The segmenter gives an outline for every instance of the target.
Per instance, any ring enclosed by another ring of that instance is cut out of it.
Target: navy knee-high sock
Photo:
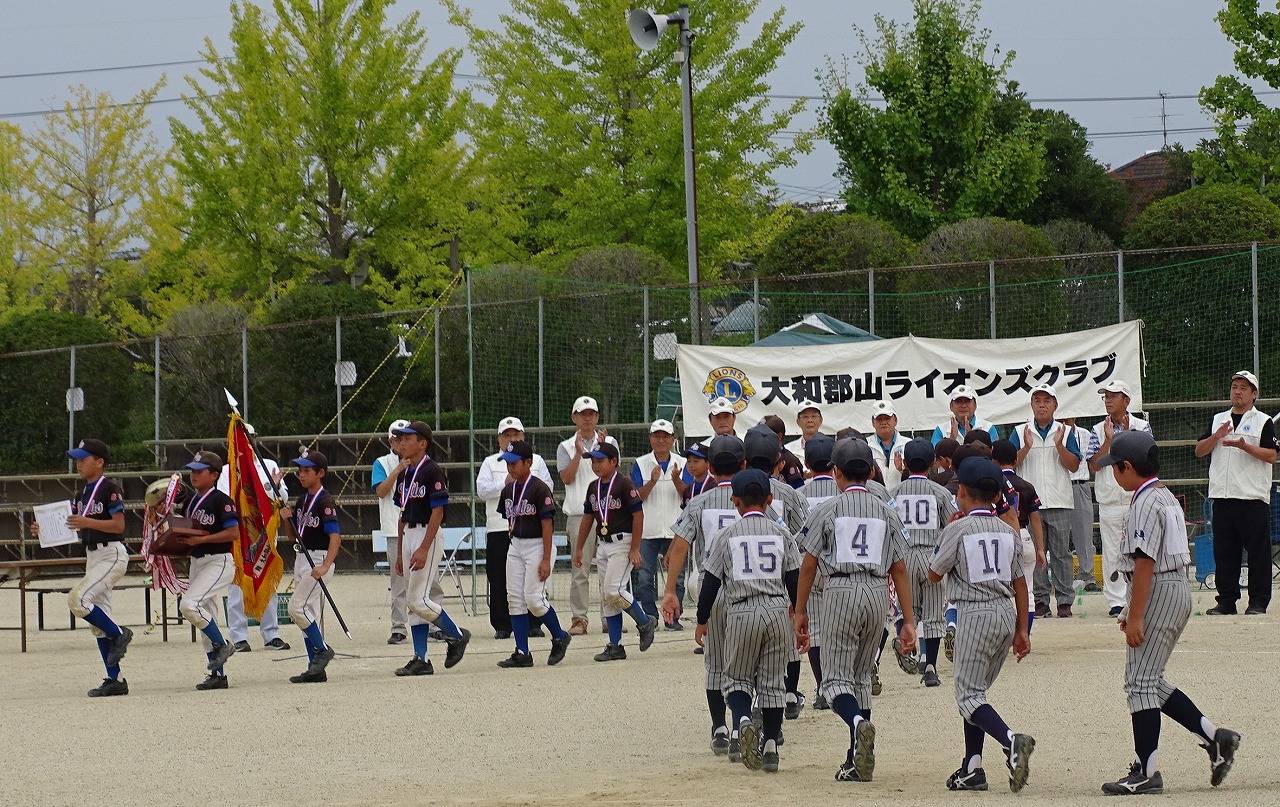
[[[772,740],[776,743],[781,734],[781,729],[784,717],[784,710],[781,708],[765,708],[763,711],[763,736],[765,740]]]
[[[823,677],[822,673],[821,652],[820,647],[811,647],[807,653],[812,673],[817,685],[820,689]]]
[[[930,638],[924,640],[926,664],[936,666],[939,656],[939,651],[941,644],[941,638]]]
[[[785,682],[786,692],[798,694],[798,687],[801,668],[801,662],[798,660],[793,662],[788,662],[786,671]]]
[[[752,701],[750,694],[744,691],[735,690],[724,699],[733,718],[732,729],[735,733],[742,721],[750,718]]]
[[[1008,749],[1010,745],[1012,732],[990,704],[982,704],[973,713],[970,720],[998,742],[1002,748]]]
[[[965,756],[963,768],[967,773],[981,767],[981,757],[984,743],[985,733],[982,727],[968,720],[963,720],[965,748]]]
[[[1156,709],[1147,709],[1132,713],[1131,720],[1133,728],[1135,753],[1138,761],[1143,767],[1146,775],[1151,776],[1158,770],[1156,757],[1158,748],[1161,723],[1161,711]]]
[[[855,727],[863,718],[856,697],[850,694],[844,693],[835,697],[831,703],[832,710],[849,726],[850,740],[847,762],[851,762],[856,739],[855,734]]]
[[[1211,732],[1207,731],[1205,725],[1205,716],[1185,694],[1179,689],[1175,689],[1166,701],[1161,711],[1173,719],[1189,731],[1210,743],[1213,739]]]
[[[726,724],[726,703],[723,694],[720,690],[706,689],[706,695],[709,711],[711,718],[713,731],[718,728],[723,728]]]

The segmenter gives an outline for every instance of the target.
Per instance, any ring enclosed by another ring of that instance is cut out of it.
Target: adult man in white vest
[[[498,451],[483,460],[477,475],[475,492],[486,504],[486,555],[485,566],[489,589],[490,622],[495,632],[495,639],[501,640],[511,638],[512,626],[508,600],[506,566],[510,545],[509,522],[497,511],[503,489],[513,480],[508,471],[508,463],[500,458],[513,443],[525,440],[523,423],[517,418],[509,415],[498,423]],[[531,473],[552,489],[554,484],[544,459],[536,453],[532,457]],[[529,612],[529,636],[542,636],[540,618]]]
[[[1072,517],[1075,503],[1070,474],[1078,469],[1083,456],[1073,430],[1053,418],[1057,408],[1056,390],[1046,383],[1032,388],[1031,401],[1032,419],[1012,432],[1009,439],[1018,448],[1017,473],[1035,487],[1041,501],[1041,516],[1049,558],[1049,570],[1037,568],[1034,578],[1036,617],[1050,617],[1050,571],[1052,578],[1052,594],[1056,594],[1057,616],[1063,618],[1072,616],[1071,604],[1074,594],[1070,541]]]
[[[576,429],[573,435],[559,444],[557,451],[557,472],[566,488],[562,506],[566,514],[567,533],[571,538],[578,535],[582,520],[585,516],[584,505],[588,486],[596,477],[592,470],[589,453],[605,442],[618,446],[618,442],[603,429],[598,429],[599,409],[595,398],[581,395],[573,404],[571,417]],[[584,635],[589,627],[587,615],[590,598],[590,560],[596,554],[596,535],[591,531],[582,547],[583,565],[572,569],[570,592],[572,623],[568,633],[575,635]]]
[[[904,467],[903,450],[909,439],[901,435],[896,428],[898,421],[892,402],[883,400],[874,403],[872,413],[872,423],[875,434],[866,441],[872,450],[873,457],[883,473],[885,487],[891,491],[902,481],[902,471]]]
[[[409,466],[408,460],[402,459],[397,448],[401,437],[395,433],[410,426],[408,420],[400,419],[392,422],[388,432],[389,452],[375,460],[371,476],[371,484],[378,499],[380,528],[381,534],[386,543],[386,556],[390,573],[391,631],[387,644],[399,644],[407,638],[407,624],[406,584],[403,574],[398,573],[396,559],[400,556],[398,527],[401,511],[394,501],[395,486],[400,473]]]
[[[976,417],[977,403],[977,394],[969,385],[959,385],[950,392],[949,405],[952,415],[948,420],[935,428],[931,440],[935,447],[943,438],[951,438],[964,445],[966,437],[971,430],[979,430],[987,432],[992,442],[999,438],[993,423]]]
[[[654,619],[658,618],[655,583],[660,555],[667,555],[673,535],[672,526],[682,513],[680,503],[685,485],[681,478],[682,464],[679,456],[672,451],[675,429],[670,421],[658,419],[651,424],[649,432],[652,451],[636,459],[631,471],[631,480],[639,492],[645,515],[640,551],[642,563],[636,570],[636,598],[647,615]],[[677,597],[683,604],[685,589],[683,567],[677,585]],[[683,630],[677,619],[664,624],[667,630]]]
[[[803,462],[805,457],[805,443],[820,431],[823,421],[821,410],[814,404],[807,402],[797,415],[796,422],[801,431],[801,436],[783,446],[784,450],[789,451]],[[810,472],[806,462],[803,466],[806,472]]]
[[[1098,466],[1098,461],[1109,453],[1114,434],[1131,430],[1153,433],[1149,422],[1128,413],[1132,390],[1126,381],[1113,379],[1097,390],[1103,396],[1107,417],[1093,427],[1086,452],[1089,467],[1095,471],[1094,496],[1098,504],[1098,520],[1102,543],[1103,589],[1110,616],[1118,618],[1128,601],[1127,583],[1122,576],[1115,574],[1120,564],[1124,519],[1129,509],[1131,495],[1116,482],[1112,472]]]
[[[1258,378],[1248,370],[1242,370],[1232,376],[1230,391],[1231,408],[1214,416],[1209,433],[1196,444],[1195,456],[1210,456],[1208,497],[1212,500],[1212,522],[1216,570],[1217,606],[1206,611],[1210,615],[1235,615],[1240,594],[1239,579],[1242,553],[1247,552],[1249,565],[1247,614],[1265,614],[1271,597],[1270,496],[1273,464],[1276,460],[1278,446],[1272,420],[1253,406],[1259,391]]]

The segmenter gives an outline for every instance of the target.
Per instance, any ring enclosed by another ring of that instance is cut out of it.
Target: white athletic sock
[[[1158,753],[1158,749],[1151,753],[1145,765],[1145,774],[1148,778],[1154,775],[1158,770],[1157,761]]]
[[[1206,717],[1202,715],[1201,720],[1201,729],[1207,738],[1213,738],[1216,733],[1216,728],[1212,722]]]
[[[771,739],[765,741],[763,751],[766,753],[776,753],[777,749],[776,742]]]
[[[980,754],[971,756],[966,762],[965,767],[965,773],[971,773],[982,767],[982,759]]]

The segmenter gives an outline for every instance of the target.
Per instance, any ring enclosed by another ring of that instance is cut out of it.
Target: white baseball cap
[[[1099,394],[1103,394],[1108,392],[1124,394],[1127,397],[1131,397],[1131,389],[1127,382],[1117,379],[1113,379],[1097,389]]]
[[[717,397],[710,402],[709,411],[709,415],[714,415],[727,413],[736,415],[733,404],[727,398],[721,397]]]
[[[524,428],[522,422],[514,416],[510,416],[503,419],[499,422],[497,430],[499,434],[512,429],[522,432],[524,432]]]
[[[664,432],[674,435],[675,431],[675,427],[670,421],[663,419],[656,419],[651,425],[649,429],[649,433]]]
[[[1034,396],[1034,394],[1038,392],[1047,394],[1057,400],[1056,389],[1051,385],[1046,383],[1042,383],[1035,386],[1031,389],[1031,395]]]
[[[1251,372],[1247,370],[1241,370],[1233,374],[1232,379],[1241,378],[1249,382],[1256,391],[1260,389],[1257,377]]]
[[[950,394],[949,401],[953,402],[961,398],[967,398],[976,401],[978,397],[973,389],[967,385],[958,385]]]
[[[897,416],[893,404],[889,401],[882,400],[874,402],[872,410],[872,420],[882,416]]]
[[[397,432],[402,431],[408,428],[410,424],[410,421],[403,419],[397,419],[391,423],[388,432],[388,437],[393,438],[398,437]]]
[[[595,399],[589,396],[581,396],[575,400],[572,410],[573,415],[585,411],[592,411],[599,412],[599,408]]]

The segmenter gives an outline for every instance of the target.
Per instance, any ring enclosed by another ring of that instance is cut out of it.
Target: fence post
[[[334,377],[337,405],[337,434],[341,436],[343,432],[342,411],[342,388],[339,367],[342,361],[341,340],[341,317],[335,317],[335,354]]]
[[[248,358],[249,354],[248,335],[248,331],[247,326],[242,327],[241,340],[242,384],[242,389],[241,406],[243,410],[243,416],[246,421],[250,417],[249,408],[249,377]]]
[[[435,422],[434,427],[437,431],[441,429],[441,393],[442,389],[440,376],[441,372],[441,352],[440,348],[441,330],[441,310],[438,306],[435,311],[434,324],[434,350]]]
[[[1118,323],[1125,323],[1124,300],[1124,259],[1122,250],[1117,250],[1117,292],[1118,314]]]
[[[995,261],[990,259],[989,264],[988,280],[989,290],[989,317],[990,339],[997,339],[996,300],[995,269]]]
[[[154,385],[154,422],[155,458],[157,467],[161,466],[161,449],[159,443],[161,436],[161,348],[160,337],[158,334],[154,339],[153,379]]]
[[[1252,337],[1253,359],[1253,371],[1256,377],[1260,372],[1259,320],[1259,292],[1258,269],[1258,245],[1256,241],[1251,243],[1251,287],[1252,309]]]
[[[871,335],[875,336],[875,291],[874,268],[868,268],[868,331]]]
[[[473,344],[472,291],[471,268],[463,267],[466,288],[467,334],[468,441],[468,474],[471,479],[476,478],[475,437],[474,349]],[[474,485],[468,485],[468,523],[474,536],[476,527],[476,494]],[[476,611],[477,602],[476,593],[476,580],[477,570],[475,541],[472,541],[472,584],[471,599],[472,613]],[[541,322],[541,298],[538,302]]]
[[[649,287],[645,285],[642,291],[642,315],[643,319],[642,330],[643,385],[643,415],[642,420],[646,421],[651,417],[650,410],[650,329],[649,325],[650,317],[649,313],[650,307]]]
[[[760,317],[761,309],[760,302],[759,281],[759,277],[753,277],[753,303],[754,307],[753,318],[753,341],[758,342],[760,339]]]
[[[70,347],[69,376],[68,396],[71,395],[70,390],[75,388],[76,384],[76,348],[74,345]],[[67,406],[69,418],[68,451],[75,447],[75,406]],[[74,472],[74,460],[68,458],[68,472]],[[69,397],[67,397],[68,403],[70,403]]]
[[[537,339],[538,361],[538,427],[544,427],[545,381],[545,300],[541,295],[538,299],[538,334]]]

